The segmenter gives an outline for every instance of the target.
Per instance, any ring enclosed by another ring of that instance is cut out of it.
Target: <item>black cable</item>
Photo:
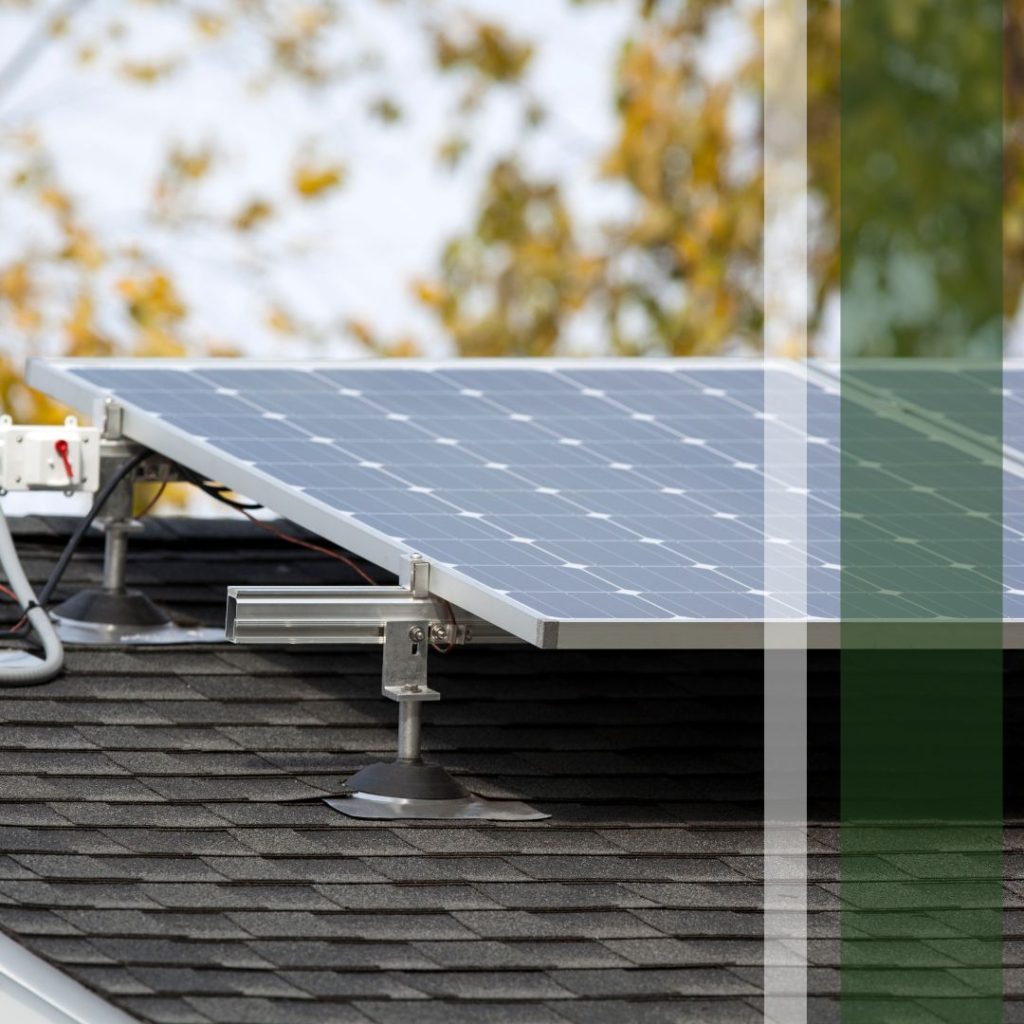
[[[97,493],[90,511],[80,522],[66,544],[46,583],[37,596],[37,604],[45,609],[87,531],[117,486],[151,454],[150,450],[144,449],[119,466],[117,470]],[[30,632],[27,624],[19,630],[12,630],[10,635],[22,636]]]
[[[179,472],[186,480],[214,499],[236,510],[245,511],[259,510],[263,508],[261,504],[241,502],[226,496],[223,492],[230,490],[230,488],[210,482],[200,475],[184,467],[178,466]]]

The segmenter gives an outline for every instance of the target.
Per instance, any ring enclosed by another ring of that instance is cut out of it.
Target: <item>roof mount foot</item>
[[[88,645],[114,644],[123,645],[207,643],[224,641],[224,630],[175,624],[146,594],[131,590],[112,591],[101,588],[90,588],[80,591],[54,609],[52,619],[63,642]]]
[[[399,703],[398,757],[394,762],[372,764],[353,775],[344,786],[352,795],[325,800],[329,806],[353,818],[388,820],[405,819],[464,820],[540,820],[550,816],[518,801],[492,801],[475,796],[458,783],[443,767],[423,762],[421,755],[422,702],[440,699],[440,694],[426,685],[429,642],[428,623],[387,622],[385,626],[384,645],[383,694]]]
[[[107,518],[101,521],[105,542],[102,588],[84,588],[54,609],[53,616],[58,634],[64,642],[87,645],[158,645],[225,642],[224,630],[177,624],[145,594],[125,588],[128,536],[142,529],[142,524],[130,516],[134,482],[127,478],[112,494]]]

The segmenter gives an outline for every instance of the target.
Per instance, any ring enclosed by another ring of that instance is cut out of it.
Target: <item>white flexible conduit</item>
[[[47,613],[36,604],[36,596],[22,568],[7,521],[0,506],[0,564],[22,608],[28,608],[27,619],[43,643],[44,658],[39,658],[20,651],[16,664],[5,664],[0,653],[0,687],[31,686],[49,682],[62,670],[64,662],[64,652],[62,644]]]

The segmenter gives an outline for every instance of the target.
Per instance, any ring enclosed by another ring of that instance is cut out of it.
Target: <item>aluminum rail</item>
[[[430,641],[438,645],[473,643],[521,643],[518,638],[469,613],[430,596],[418,596],[405,587],[284,587],[232,586],[227,590],[226,638],[233,643],[264,644],[383,644],[386,623],[427,623]]]

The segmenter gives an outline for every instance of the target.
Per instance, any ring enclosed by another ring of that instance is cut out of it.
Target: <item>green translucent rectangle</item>
[[[849,0],[842,5],[842,280],[841,532],[842,602],[842,905],[841,984],[843,1024],[925,1021],[1002,1021],[1002,254],[1002,4],[991,0]],[[878,640],[906,635],[905,646]]]

